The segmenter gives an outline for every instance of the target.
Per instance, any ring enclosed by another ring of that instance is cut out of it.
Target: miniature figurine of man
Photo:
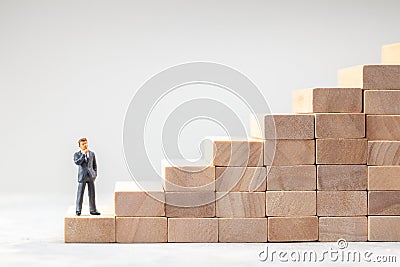
[[[97,167],[95,155],[93,151],[88,151],[88,142],[86,138],[80,138],[78,144],[81,150],[74,154],[74,160],[75,164],[79,166],[78,171],[78,187],[76,205],[76,215],[79,216],[81,215],[83,199],[86,184],[88,185],[89,203],[91,215],[100,215],[96,208],[95,199],[95,187],[94,182],[97,176]]]

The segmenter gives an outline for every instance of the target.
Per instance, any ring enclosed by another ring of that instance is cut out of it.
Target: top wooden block
[[[382,64],[386,64],[388,65],[392,64],[396,64],[400,65],[400,43],[394,43],[396,44],[391,44],[383,46],[382,49]]]
[[[292,108],[295,113],[358,113],[362,112],[362,106],[363,100],[361,88],[315,88],[313,89],[309,89],[294,91],[293,94]]]
[[[362,65],[341,69],[338,73],[338,85],[341,87],[356,87],[366,89],[372,89],[377,90],[381,89],[385,90],[390,89],[400,89],[400,65]]]

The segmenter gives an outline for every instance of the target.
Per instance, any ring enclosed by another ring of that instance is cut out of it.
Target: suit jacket
[[[89,159],[87,160],[85,159],[85,155],[80,151],[79,151],[74,154],[74,160],[75,164],[79,166],[78,173],[78,182],[81,183],[95,180],[97,176],[97,165],[95,155],[95,153],[91,151],[88,151],[89,155]]]

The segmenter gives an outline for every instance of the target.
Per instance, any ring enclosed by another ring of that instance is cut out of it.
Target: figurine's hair
[[[78,145],[79,147],[81,142],[85,142],[86,141],[87,143],[87,139],[85,138],[80,138],[78,141]]]

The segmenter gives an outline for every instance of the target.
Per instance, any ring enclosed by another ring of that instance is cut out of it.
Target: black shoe
[[[81,212],[80,211],[76,211],[76,215],[79,216],[81,215]]]
[[[102,214],[97,211],[94,211],[92,212],[91,210],[90,214],[93,215],[99,215]]]

